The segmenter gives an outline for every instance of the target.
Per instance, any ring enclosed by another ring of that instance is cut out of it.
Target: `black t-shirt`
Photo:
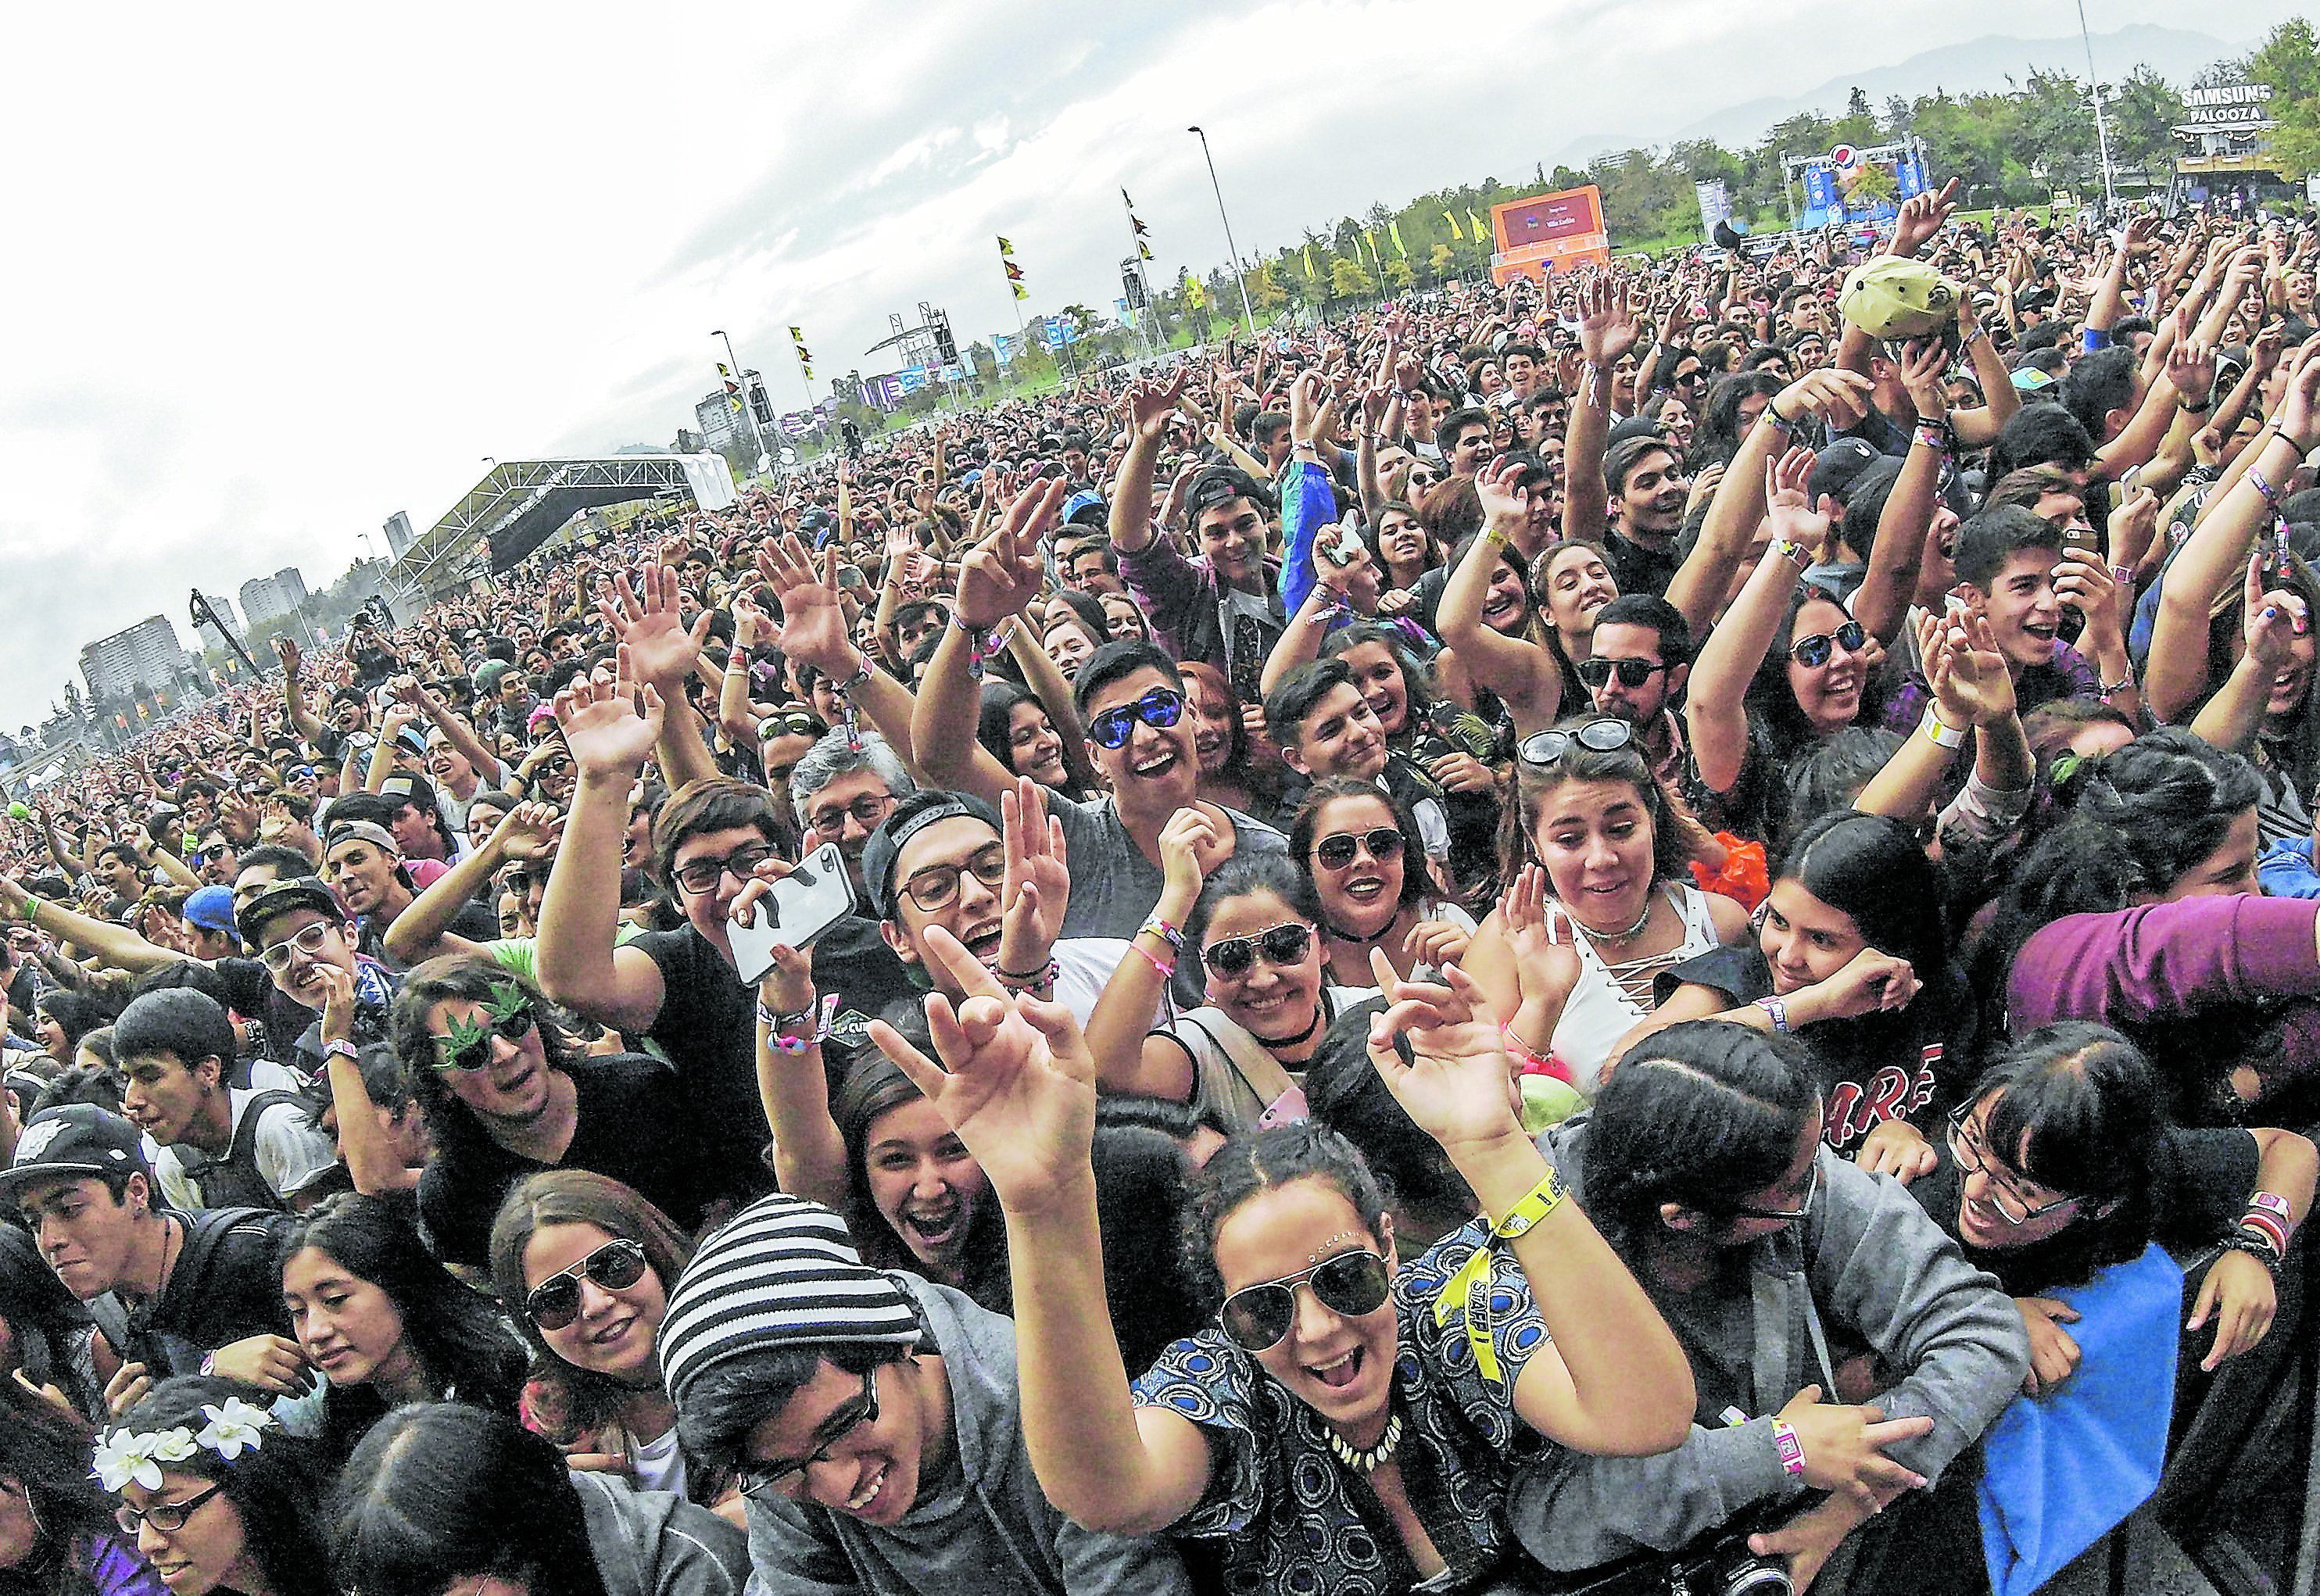
[[[417,1188],[419,1213],[440,1256],[449,1262],[482,1265],[486,1262],[491,1225],[507,1192],[523,1177],[550,1167],[581,1168],[623,1182],[656,1204],[688,1232],[697,1227],[711,1197],[756,1191],[764,1182],[737,1180],[724,1156],[705,1154],[702,1117],[684,1095],[667,1067],[647,1055],[625,1054],[575,1058],[569,1068],[576,1091],[576,1126],[561,1160],[552,1166],[511,1152],[477,1129],[464,1129],[440,1140]],[[761,1172],[752,1147],[745,1176]]]
[[[2152,1238],[2179,1256],[2212,1244],[2232,1229],[2256,1185],[2260,1156],[2253,1135],[2243,1129],[2193,1129],[2164,1126],[2151,1147]],[[2026,1296],[2089,1279],[2089,1227],[2102,1222],[2082,1218],[2044,1242],[2018,1248],[1987,1250],[1959,1242],[1967,1262],[1995,1275],[2010,1296]],[[1910,1184],[1910,1192],[1945,1232],[1956,1239],[1960,1178],[1944,1139],[1937,1138],[1938,1168]]]
[[[1794,1033],[1816,1065],[1824,1104],[1824,1140],[1839,1155],[1853,1157],[1870,1130],[1889,1119],[1905,1120],[1932,1141],[1940,1141],[1942,1120],[1965,1086],[1965,1038],[1955,1033],[1951,1016],[1971,1011],[1968,1004],[1944,1002],[1946,977],[1926,981],[1917,1000],[1902,1011],[1804,1025]],[[1722,993],[1735,1008],[1773,995],[1771,974],[1763,954],[1754,941],[1712,948],[1663,972],[1655,980],[1655,999],[1663,1002],[1680,984],[1697,984]]]
[[[295,1043],[318,1018],[317,1012],[282,993],[260,960],[230,956],[217,960],[213,966],[227,983],[230,1007],[243,1017],[258,1019],[264,1023],[263,1056],[276,1063],[304,1068]]]
[[[1681,563],[1672,546],[1664,551],[1647,549],[1626,538],[1614,527],[1606,527],[1603,542],[1607,565],[1621,594],[1644,594],[1663,597]]]
[[[172,1217],[189,1229],[161,1292],[127,1310],[125,1338],[115,1335],[120,1318],[99,1300],[91,1310],[128,1360],[144,1363],[154,1377],[197,1374],[204,1356],[236,1341],[264,1334],[289,1335],[291,1328],[283,1300],[277,1253],[293,1220],[286,1213],[254,1209],[226,1209]]]
[[[674,1066],[700,1143],[713,1148],[720,1162],[739,1167],[749,1195],[772,1191],[773,1178],[757,1156],[771,1133],[757,1088],[755,993],[740,982],[732,966],[689,924],[669,931],[647,933],[628,944],[652,957],[665,982],[664,1002],[647,1035],[661,1047]],[[816,992],[840,998],[839,1009],[875,1016],[888,1001],[913,991],[904,966],[879,937],[875,922],[850,916],[832,926],[813,946]]]
[[[493,942],[500,939],[501,929],[496,913],[479,901],[470,898],[453,916],[446,928],[449,933],[475,943]],[[375,917],[364,917],[358,927],[358,951],[400,975],[412,966],[392,957],[384,944],[385,928]]]

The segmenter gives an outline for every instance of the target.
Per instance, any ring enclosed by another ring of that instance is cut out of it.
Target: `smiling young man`
[[[753,1587],[890,1596],[947,1589],[1009,1596],[1171,1596],[1192,1588],[1180,1557],[1166,1542],[1083,1530],[1051,1504],[1037,1481],[1023,1437],[1012,1322],[947,1286],[864,1266],[838,1216],[815,1204],[776,1194],[750,1206],[703,1244],[671,1292],[659,1338],[662,1372],[688,1455],[737,1471],[748,1497]]]
[[[1268,556],[1272,497],[1255,479],[1233,467],[1212,467],[1192,479],[1183,506],[1201,553],[1190,558],[1153,525],[1152,485],[1158,453],[1183,381],[1181,374],[1170,384],[1139,384],[1128,394],[1129,444],[1122,461],[1110,516],[1110,533],[1128,592],[1149,618],[1153,631],[1177,659],[1208,664],[1224,672],[1246,702],[1255,702],[1264,658],[1286,628],[1287,618],[1277,594],[1278,562]]]
[[[2139,714],[2139,690],[2130,664],[2114,580],[2096,555],[2064,546],[2064,529],[2028,509],[2015,505],[1986,510],[1960,527],[1954,547],[1955,594],[1973,614],[1984,618],[2014,679],[2018,715],[2062,699],[2101,699],[2133,718]],[[1883,724],[1906,733],[1916,729],[1931,697],[1922,676],[1913,673],[1889,700]],[[2080,608],[2087,620],[2077,648],[2057,636],[2065,603]]]
[[[1373,783],[1409,807],[1418,823],[1426,856],[1438,864],[1446,861],[1450,846],[1446,814],[1439,789],[1404,756],[1389,749],[1379,718],[1342,657],[1298,666],[1267,696],[1264,707],[1269,730],[1291,768],[1313,782],[1342,776]]]
[[[1682,526],[1689,488],[1677,456],[1662,439],[1648,435],[1620,440],[1604,451],[1603,470],[1610,519],[1605,540],[1606,557],[1621,593],[1645,593],[1663,596],[1681,564],[1675,543]]]
[[[239,1205],[302,1211],[324,1193],[322,1183],[337,1167],[331,1140],[314,1125],[302,1097],[281,1083],[262,1091],[231,1087],[236,1047],[232,1023],[225,1010],[202,992],[182,987],[150,991],[131,1001],[114,1024],[114,1057],[126,1081],[122,1113],[161,1148],[154,1171],[161,1194],[171,1207],[184,1211]]]
[[[98,1369],[109,1407],[120,1412],[163,1377],[207,1372],[256,1384],[281,1395],[301,1392],[310,1383],[282,1302],[277,1250],[291,1221],[285,1214],[236,1206],[189,1216],[170,1212],[159,1202],[138,1130],[125,1120],[86,1103],[47,1111],[23,1128],[8,1170],[0,1174],[0,1201],[13,1202],[43,1258],[66,1289],[88,1308],[121,1364]]]
[[[321,1014],[331,985],[323,968],[338,969],[353,985],[356,1010],[349,1040],[358,1046],[385,1040],[395,980],[385,966],[357,952],[358,930],[345,907],[324,882],[313,876],[293,876],[261,885],[237,909],[237,923],[245,944],[255,950],[276,989],[313,1018],[291,1046],[289,1064],[309,1078],[322,1075],[328,1056],[322,1033]]]
[[[1660,778],[1681,790],[1687,768],[1681,719],[1674,712],[1690,668],[1690,633],[1681,614],[1664,600],[1647,594],[1622,594],[1602,607],[1597,615],[1590,657],[1575,667],[1597,714],[1616,717],[1636,727],[1645,754]]]

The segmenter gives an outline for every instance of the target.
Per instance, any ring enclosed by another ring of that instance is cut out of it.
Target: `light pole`
[[[1194,124],[1187,129],[1200,138],[1210,173],[1235,271],[1234,275],[1240,290],[1248,337],[1253,340],[1255,337],[1254,314],[1229,224],[1208,141],[1202,128]]]
[[[759,461],[768,458],[768,452],[757,422],[748,385],[748,375],[740,366],[729,333],[721,330],[714,330],[711,335],[723,340],[729,355],[729,367],[740,391],[743,413],[748,422]]]
[[[2104,110],[2102,86],[2097,79],[2090,39],[2086,23],[2084,0],[2078,0],[2078,10],[2089,71],[2089,93],[2093,101],[2098,140],[2107,216],[2116,205],[2112,164],[2107,143],[2107,124]]]

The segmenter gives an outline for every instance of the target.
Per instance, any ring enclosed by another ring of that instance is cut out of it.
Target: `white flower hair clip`
[[[261,1432],[276,1425],[268,1410],[231,1397],[222,1405],[204,1404],[202,1412],[207,1422],[198,1433],[185,1426],[140,1434],[122,1428],[100,1437],[94,1448],[92,1474],[107,1492],[115,1493],[132,1482],[151,1492],[161,1488],[164,1465],[184,1462],[204,1448],[230,1463],[261,1446]]]

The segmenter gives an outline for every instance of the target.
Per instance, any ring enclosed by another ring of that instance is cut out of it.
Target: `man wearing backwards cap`
[[[737,1468],[747,1500],[755,1582],[771,1591],[861,1591],[884,1596],[935,1591],[1092,1596],[1191,1590],[1179,1555],[1166,1542],[1092,1532],[1073,1523],[1049,1503],[1035,1478],[1022,1435],[1012,1323],[948,1287],[865,1267],[836,1215],[818,1205],[775,1194],[744,1210],[701,1247],[670,1293],[658,1342],[663,1375],[686,1451],[714,1466]]]
[[[209,1371],[282,1394],[302,1392],[312,1383],[295,1342],[287,1340],[276,1250],[290,1221],[287,1215],[236,1207],[187,1216],[170,1212],[159,1202],[138,1130],[125,1120],[89,1104],[70,1104],[44,1112],[23,1129],[8,1170],[0,1174],[0,1199],[15,1206],[45,1261],[64,1286],[86,1305],[122,1363],[103,1377],[105,1402],[116,1414],[139,1399],[156,1379]]]

